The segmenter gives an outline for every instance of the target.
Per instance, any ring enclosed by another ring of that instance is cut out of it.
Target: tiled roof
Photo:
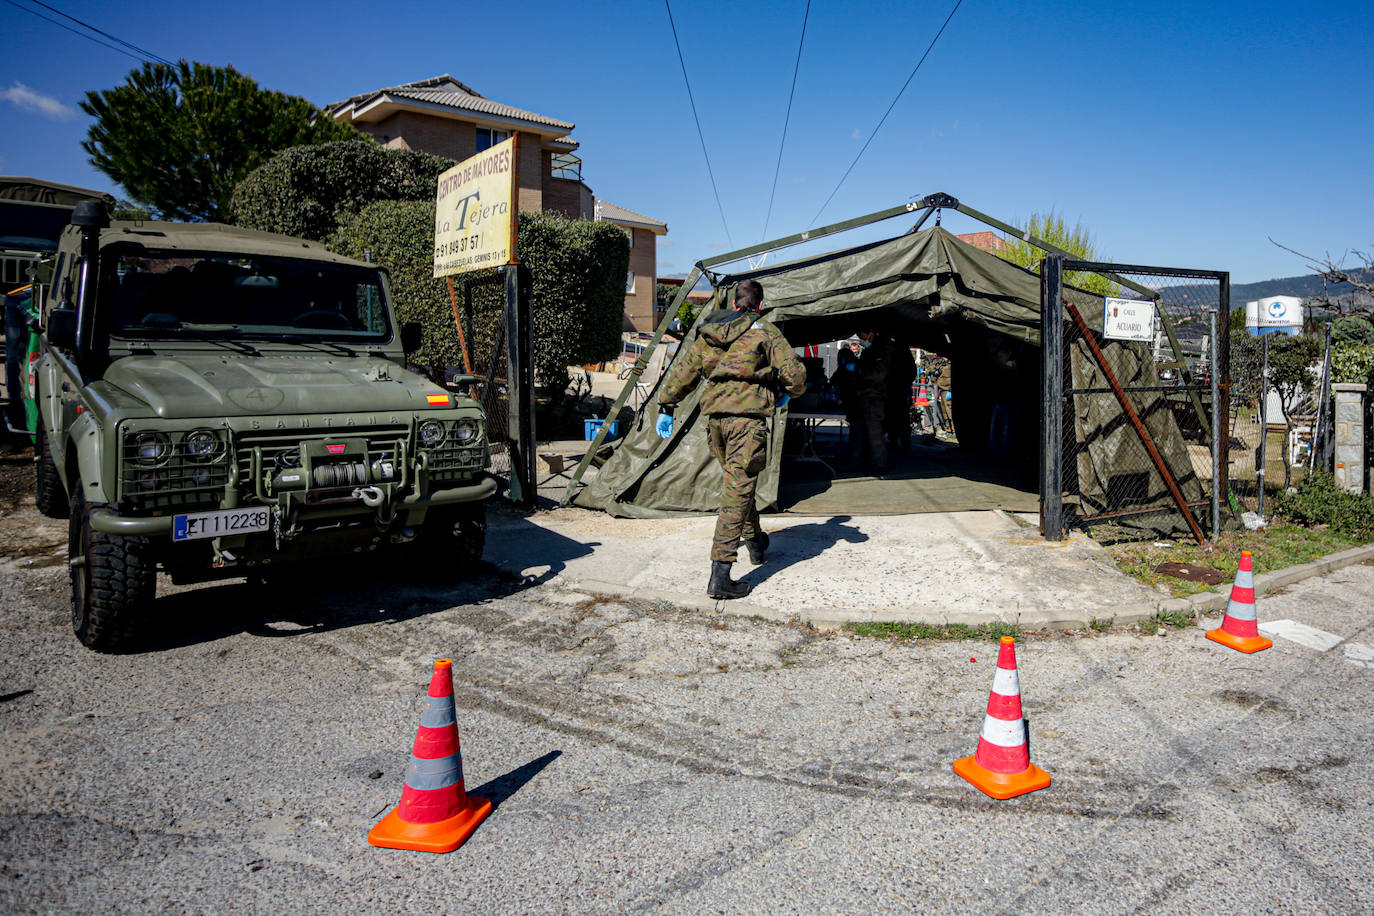
[[[630,223],[640,227],[652,229],[663,234],[668,231],[667,224],[654,219],[598,198],[597,203],[599,218],[605,221],[621,223]]]
[[[519,120],[564,131],[572,131],[574,124],[492,101],[449,75],[445,74],[438,77],[356,95],[346,100],[328,105],[324,110],[335,116],[350,108],[358,112],[386,98],[408,100],[501,118]]]

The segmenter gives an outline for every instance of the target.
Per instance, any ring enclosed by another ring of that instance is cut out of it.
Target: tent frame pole
[[[1041,532],[1045,540],[1064,541],[1063,506],[1063,329],[1062,311],[1054,305],[1063,300],[1062,288],[1063,256],[1051,254],[1044,259],[1041,274],[1042,297],[1041,320],[1042,400],[1045,413],[1042,425],[1041,492]]]
[[[576,488],[594,456],[605,440],[612,419],[618,416],[646,368],[648,359],[675,318],[682,303],[703,273],[700,261],[689,274],[669,306],[646,347],[637,357],[626,383],[570,478],[560,505],[565,507],[569,505],[578,492]]]

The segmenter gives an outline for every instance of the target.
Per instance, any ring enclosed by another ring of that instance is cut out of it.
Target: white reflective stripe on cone
[[[1024,724],[1022,719],[1011,721],[1004,721],[988,715],[985,720],[982,732],[982,738],[990,743],[1000,747],[1016,747],[1025,744]]]
[[[1234,581],[1234,585],[1244,588],[1253,588],[1253,571],[1238,570],[1237,576]]]
[[[1005,669],[998,667],[995,671],[994,681],[992,687],[992,692],[1004,696],[1019,696],[1019,681],[1017,669]]]
[[[1257,612],[1255,604],[1251,603],[1242,603],[1233,601],[1228,604],[1226,615],[1234,619],[1248,621],[1257,619]]]

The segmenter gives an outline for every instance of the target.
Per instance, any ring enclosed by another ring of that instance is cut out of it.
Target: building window
[[[633,228],[629,227],[622,227],[626,233],[629,239],[629,248],[633,249],[634,247],[635,234]]]
[[[635,293],[635,275],[633,271],[627,273],[626,289],[625,291],[627,295]]]
[[[511,132],[479,127],[476,131],[476,152],[481,152],[510,138]]]
[[[570,153],[560,152],[554,152],[551,156],[552,177],[568,180],[581,181],[581,175],[582,159]]]

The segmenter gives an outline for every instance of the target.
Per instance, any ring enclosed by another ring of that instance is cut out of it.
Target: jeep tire
[[[43,421],[40,414],[35,423],[35,503],[39,512],[47,517],[57,519],[69,518],[70,512],[69,502],[52,455]]]
[[[427,566],[434,562],[436,569],[456,569],[460,577],[473,574],[480,566],[485,546],[486,530],[486,509],[484,501],[432,509],[428,512],[416,546],[420,549],[421,559]]]
[[[91,527],[91,511],[97,507],[86,503],[78,481],[74,480],[68,551],[71,583],[72,621],[75,635],[86,647],[103,652],[115,651],[128,644],[137,623],[146,617],[155,594],[156,564],[151,558],[151,545],[148,537],[105,534]]]

